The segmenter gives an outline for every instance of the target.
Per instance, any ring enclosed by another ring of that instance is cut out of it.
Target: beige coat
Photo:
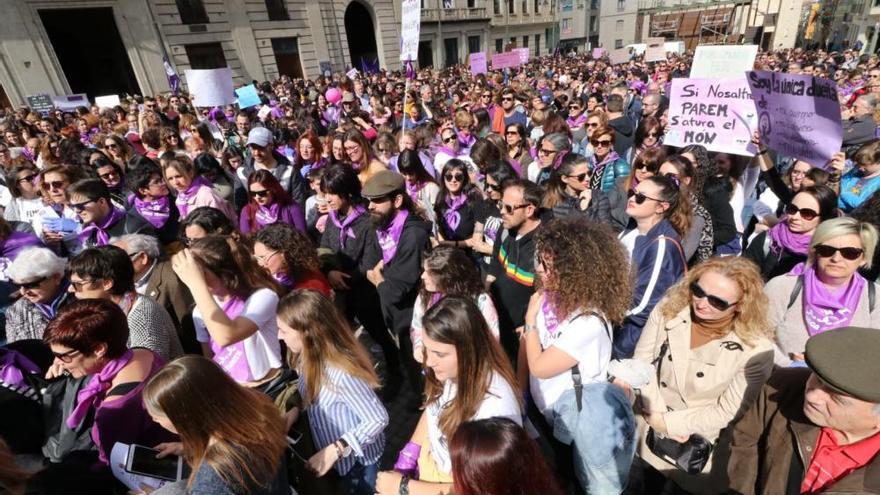
[[[659,356],[662,344],[668,339],[669,346],[660,368],[659,384],[656,378],[643,389],[636,404],[636,411],[641,438],[638,454],[643,460],[673,479],[684,488],[695,493],[723,493],[727,485],[725,469],[729,438],[727,427],[745,412],[758,395],[773,369],[773,344],[769,339],[761,338],[749,345],[732,332],[720,339],[711,341],[695,349],[690,349],[691,333],[690,307],[686,307],[668,322],[660,313],[661,301],[650,315],[634,352],[634,357],[650,364]],[[641,414],[643,409],[662,413],[670,436],[688,436],[695,433],[716,444],[712,460],[701,475],[694,476],[688,475],[652,453],[645,443],[647,425]]]
[[[765,285],[765,292],[769,300],[768,318],[776,336],[776,351],[775,362],[781,366],[787,366],[791,364],[790,354],[804,354],[806,342],[809,336],[803,314],[803,287],[792,305],[788,307],[791,295],[798,277],[785,274],[773,278]],[[866,284],[849,326],[873,328],[880,328],[880,301],[875,301],[875,307],[873,312],[869,313],[868,291]],[[876,297],[880,300],[880,287],[878,287]]]

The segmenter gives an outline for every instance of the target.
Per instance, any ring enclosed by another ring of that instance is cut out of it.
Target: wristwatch
[[[343,438],[339,438],[334,444],[336,447],[339,458],[344,458],[348,457],[351,453],[352,449],[348,443]]]

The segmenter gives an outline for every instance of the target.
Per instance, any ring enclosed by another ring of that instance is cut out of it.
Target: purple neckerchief
[[[295,284],[295,280],[289,276],[287,272],[283,271],[280,271],[272,275],[275,280],[286,289],[291,290]]]
[[[2,348],[0,348],[0,381],[5,387],[23,394],[33,389],[25,380],[25,374],[35,374],[40,373],[39,367],[23,355],[15,351]]]
[[[93,232],[96,232],[96,246],[103,246],[109,244],[110,236],[107,230],[125,217],[125,212],[120,209],[114,207],[108,215],[98,224],[93,222],[83,228],[78,238],[83,242],[87,242]]]
[[[432,293],[429,303],[426,309],[428,309],[432,307],[438,303],[444,296],[444,294],[438,291],[439,292],[436,292]]]
[[[93,377],[85,387],[77,395],[77,404],[66,421],[66,425],[72,429],[77,427],[82,421],[90,410],[98,407],[103,399],[103,395],[110,387],[113,380],[116,376],[133,358],[133,350],[127,349],[120,357],[111,360],[107,362],[98,374]]]
[[[441,152],[445,153],[453,158],[457,158],[459,156],[458,152],[454,151],[448,147],[444,145],[437,148],[437,155]]]
[[[541,305],[541,310],[543,315],[546,328],[548,332],[551,336],[555,336],[558,329],[559,321],[549,292],[546,292]]]
[[[33,162],[35,161],[35,157],[34,153],[31,152],[27,146],[23,146],[21,150],[20,154],[30,161]]]
[[[408,210],[399,210],[387,229],[377,229],[376,231],[380,247],[382,251],[383,261],[385,265],[391,262],[397,251],[405,222],[409,214]]]
[[[463,134],[456,130],[458,139],[460,146],[463,149],[472,147],[476,141],[476,137],[472,134],[466,135],[468,136],[463,136]]]
[[[468,197],[464,194],[454,197],[448,194],[445,199],[445,203],[447,208],[444,212],[444,217],[447,227],[447,234],[451,235],[455,233],[461,221],[461,215],[458,210],[467,202]]]
[[[351,162],[350,164],[353,170],[357,172],[359,172],[366,166],[362,164],[357,162]]]
[[[331,210],[329,213],[329,217],[333,223],[340,231],[339,236],[340,246],[341,250],[345,248],[346,240],[348,238],[355,239],[356,237],[354,232],[351,226],[357,218],[364,214],[366,210],[361,206],[356,206],[352,208],[351,207],[348,215],[341,221],[337,218],[337,210]]]
[[[61,284],[55,297],[49,304],[39,303],[34,303],[34,306],[48,319],[54,318],[60,306],[67,296],[68,292],[69,281],[67,279],[63,279]]]
[[[406,181],[405,185],[406,187],[406,191],[413,201],[417,202],[419,199],[418,197],[420,192],[423,188],[427,182],[414,182]]]
[[[277,203],[274,203],[267,208],[260,205],[257,206],[257,210],[255,214],[255,220],[257,227],[263,227],[277,222],[278,221],[281,205]]]
[[[780,255],[784,249],[794,254],[807,255],[812,234],[800,234],[791,232],[788,225],[788,217],[786,214],[776,225],[769,230],[768,235],[770,238],[770,250],[775,254]]]
[[[578,117],[574,118],[569,117],[566,122],[572,130],[578,129],[582,127],[586,123],[587,117],[586,113],[581,113]]]
[[[136,211],[155,228],[160,228],[164,226],[170,217],[170,201],[167,195],[151,201],[146,201],[135,196],[133,201]]]
[[[789,275],[796,276],[803,275],[803,316],[810,336],[849,325],[853,317],[863,291],[868,282],[858,273],[854,273],[850,281],[845,288],[838,290],[831,290],[824,284],[819,279],[813,266],[807,266],[801,262],[790,271]]]
[[[178,193],[175,203],[178,208],[181,219],[187,216],[189,206],[188,201],[197,195],[200,188],[204,186],[210,187],[212,185],[204,178],[198,175],[186,190]]]
[[[234,379],[239,382],[250,382],[254,380],[250,368],[247,357],[243,340],[236,343],[225,346],[220,346],[211,338],[210,346],[214,354],[212,359]],[[221,308],[230,321],[234,321],[245,309],[245,300],[237,296],[231,296],[229,300],[222,304]]]

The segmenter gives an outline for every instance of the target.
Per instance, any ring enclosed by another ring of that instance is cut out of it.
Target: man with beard
[[[362,191],[363,197],[369,200],[368,210],[376,233],[370,236],[366,257],[367,265],[373,267],[366,272],[367,278],[377,289],[383,314],[387,327],[398,340],[401,363],[417,396],[421,394],[421,367],[413,358],[412,344],[409,337],[413,308],[418,291],[422,268],[422,254],[429,246],[431,225],[416,214],[416,208],[407,192],[403,176],[394,172],[386,170],[377,173],[367,181]]]

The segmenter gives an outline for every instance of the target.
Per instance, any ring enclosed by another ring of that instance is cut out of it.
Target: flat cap
[[[810,338],[806,344],[805,358],[810,368],[829,386],[839,392],[869,402],[880,403],[880,358],[880,330],[860,327],[844,327],[839,329],[826,331]]]
[[[387,196],[394,192],[401,192],[405,190],[405,184],[403,176],[395,172],[388,170],[383,170],[375,174],[367,181],[362,190],[362,196],[369,199]]]

